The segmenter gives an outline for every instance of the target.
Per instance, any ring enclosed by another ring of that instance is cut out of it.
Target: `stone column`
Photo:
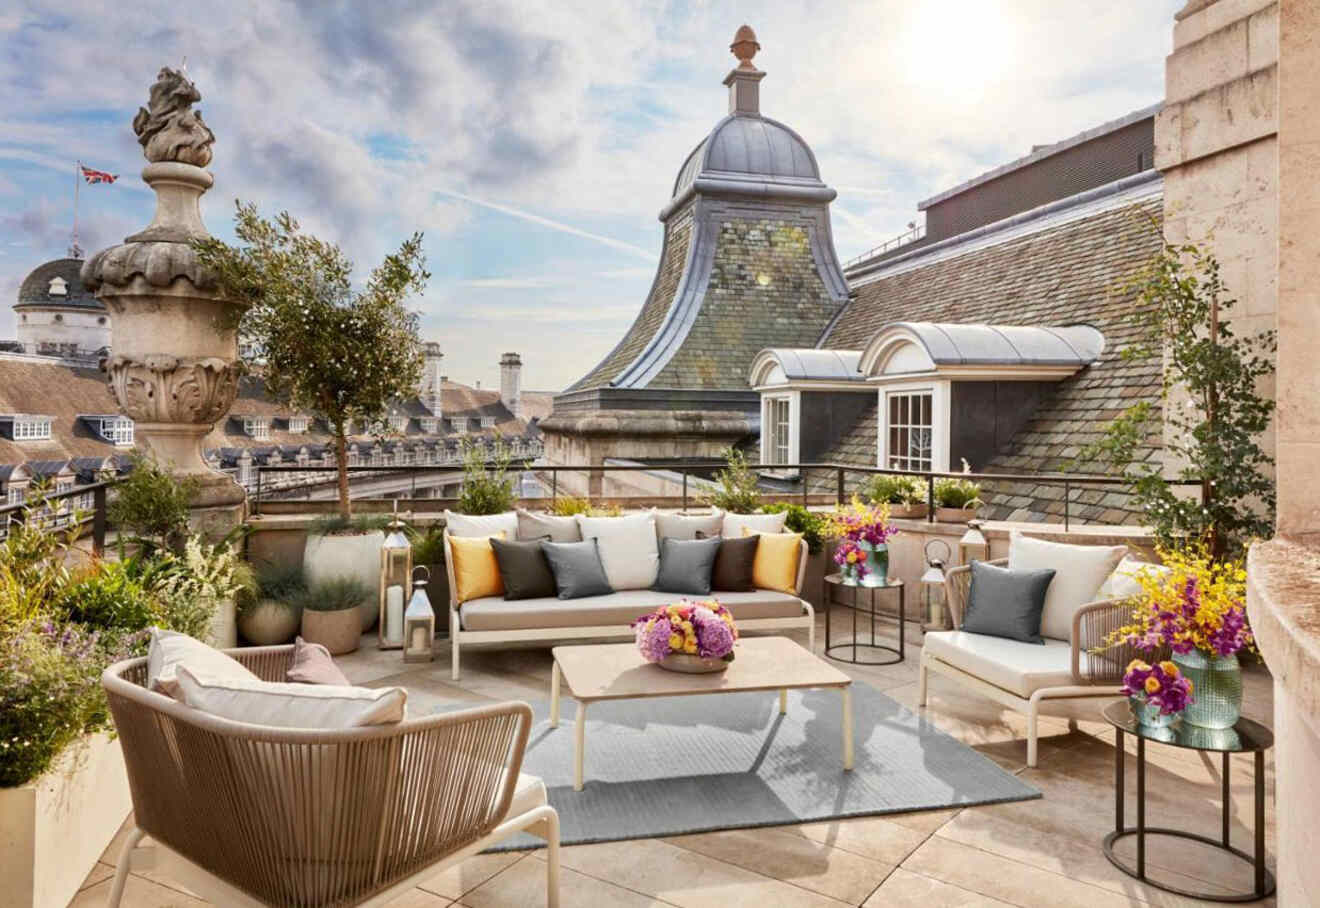
[[[181,476],[195,478],[201,487],[193,512],[193,526],[209,535],[223,534],[242,520],[246,493],[231,478],[209,467],[202,454],[202,440],[228,411],[237,394],[239,304],[220,293],[214,277],[201,269],[190,242],[209,235],[200,216],[199,199],[214,181],[204,167],[211,161],[214,136],[191,105],[201,99],[197,89],[181,73],[162,68],[151,90],[149,107],[140,109],[132,124],[148,162],[141,175],[157,196],[155,218],[145,230],[126,238],[123,244],[98,251],[82,266],[82,282],[105,303],[111,318],[111,357],[108,364],[110,386],[122,411],[135,421],[135,437],[152,456]]]

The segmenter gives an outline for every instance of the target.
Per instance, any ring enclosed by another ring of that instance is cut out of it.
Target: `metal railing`
[[[0,538],[7,537],[10,527],[36,521],[55,527],[67,526],[81,510],[79,521],[89,525],[93,553],[99,557],[104,553],[107,525],[107,491],[121,481],[116,479],[96,482],[61,492],[43,491],[40,498],[47,506],[37,507],[35,501],[17,503],[0,506]],[[72,508],[59,505],[69,499],[84,499],[90,495],[90,508]]]
[[[1061,473],[973,473],[905,470],[832,463],[800,463],[752,466],[756,472],[796,472],[799,488],[779,494],[768,492],[765,498],[800,501],[805,507],[814,504],[846,504],[850,496],[848,477],[853,474],[907,476],[916,477],[926,482],[927,522],[936,523],[935,482],[941,479],[962,479],[980,483],[1029,483],[1063,488],[1062,513],[1064,531],[1070,530],[1072,516],[1072,497],[1074,489],[1090,487],[1119,487],[1128,485],[1132,479],[1123,476]],[[695,501],[707,496],[694,494],[693,481],[709,483],[707,476],[724,468],[723,461],[657,462],[656,463],[559,465],[511,462],[510,472],[527,471],[549,477],[549,495],[545,496],[552,506],[561,495],[560,474],[586,474],[589,489],[592,475],[618,473],[678,473],[679,494],[643,496],[648,499],[674,499],[684,511]],[[437,467],[414,466],[367,466],[349,467],[348,472],[410,472],[414,475],[408,500],[416,500],[416,473],[442,472]],[[276,465],[258,467],[257,495],[250,503],[254,514],[259,513],[261,501],[261,472],[324,472],[326,468]],[[813,473],[831,478],[832,492],[812,494],[810,478]],[[1201,488],[1199,480],[1164,480],[1169,486]],[[590,498],[616,497],[586,495]]]
[[[921,239],[926,234],[924,225],[911,227],[903,233],[891,239],[844,263],[842,268],[846,270],[875,256],[911,243]]]

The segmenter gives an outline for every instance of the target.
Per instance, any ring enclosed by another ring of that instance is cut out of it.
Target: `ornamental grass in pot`
[[[389,514],[370,514],[345,517],[340,513],[317,519],[309,529],[304,551],[303,567],[308,585],[313,586],[337,579],[351,579],[362,585],[371,595],[365,598],[359,611],[360,631],[364,633],[374,626],[379,615],[380,552],[385,540],[384,528],[389,523]]]
[[[980,498],[981,486],[977,483],[968,479],[944,478],[935,481],[934,490],[937,521],[946,522],[961,523],[973,518],[983,503]]]
[[[291,642],[299,631],[302,617],[300,599],[307,589],[302,565],[269,565],[256,572],[256,591],[240,601],[237,619],[239,632],[244,640],[253,645],[277,645]]]
[[[363,631],[358,610],[373,597],[370,589],[358,580],[341,576],[322,582],[310,584],[302,594],[294,600],[301,611],[301,635],[306,642],[322,644],[334,656],[356,651]]]
[[[928,513],[927,488],[926,480],[915,476],[883,474],[876,474],[865,483],[859,491],[860,496],[874,505],[887,503],[889,507],[889,517],[894,518],[916,519],[926,517]]]

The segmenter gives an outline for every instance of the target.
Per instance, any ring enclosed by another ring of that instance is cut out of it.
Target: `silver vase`
[[[1149,703],[1145,696],[1131,696],[1129,700],[1133,714],[1138,724],[1150,728],[1163,728],[1172,724],[1177,718],[1179,714],[1162,714],[1160,705]]]
[[[887,585],[887,578],[889,557],[887,544],[883,543],[875,545],[865,541],[860,541],[857,546],[866,552],[866,565],[869,571],[861,578],[861,585],[869,587],[878,587]]]
[[[1197,649],[1184,654],[1174,653],[1172,659],[1182,673],[1192,684],[1192,702],[1183,713],[1184,723],[1210,729],[1225,729],[1233,727],[1241,716],[1242,688],[1241,668],[1236,655],[1225,656],[1209,655]]]

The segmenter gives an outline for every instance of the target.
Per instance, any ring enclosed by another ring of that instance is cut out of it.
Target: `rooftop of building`
[[[105,306],[82,284],[80,272],[84,260],[77,258],[64,257],[44,263],[33,270],[21,281],[15,308],[35,306],[61,306],[105,311]],[[52,281],[62,281],[63,295],[52,292]]]

